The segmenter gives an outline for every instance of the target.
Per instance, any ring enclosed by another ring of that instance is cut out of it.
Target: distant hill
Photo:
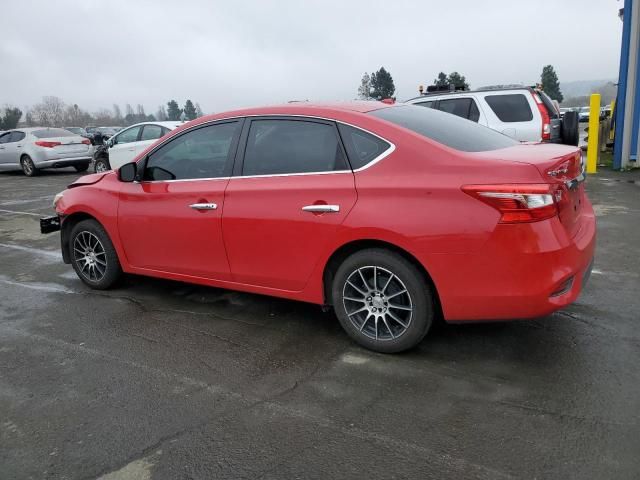
[[[560,88],[565,98],[586,96],[592,93],[597,89],[610,82],[617,83],[617,79],[613,78],[614,79],[589,80],[585,80],[566,82],[560,82]]]

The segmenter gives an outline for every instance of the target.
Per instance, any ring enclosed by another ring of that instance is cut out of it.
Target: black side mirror
[[[119,168],[118,173],[118,177],[120,181],[125,182],[132,182],[136,179],[137,171],[137,162],[131,162],[126,164],[125,164]]]

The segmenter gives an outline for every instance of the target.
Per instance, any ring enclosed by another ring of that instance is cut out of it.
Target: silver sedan
[[[90,140],[61,128],[34,127],[11,130],[0,135],[0,170],[21,170],[28,176],[35,176],[40,169],[51,168],[74,167],[79,173],[87,170],[92,159],[93,149]]]

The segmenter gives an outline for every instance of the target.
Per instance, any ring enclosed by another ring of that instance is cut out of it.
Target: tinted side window
[[[1,135],[0,136],[0,144],[8,143],[11,133],[5,133]]]
[[[348,169],[339,143],[334,126],[330,124],[299,120],[269,120],[252,120],[248,136],[242,175],[264,175],[298,173],[322,172]]]
[[[144,180],[171,180],[225,177],[228,173],[228,165],[231,147],[237,134],[239,121],[207,126],[182,134],[161,147],[149,156],[144,175]]]
[[[533,120],[533,115],[528,102],[524,94],[505,94],[503,95],[488,95],[484,97],[487,103],[499,119],[504,122],[521,122]]]
[[[25,133],[16,131],[15,131],[11,133],[11,137],[9,141],[10,142],[17,142],[23,140],[25,137]]]
[[[161,126],[155,125],[145,125],[143,128],[142,134],[140,139],[141,141],[157,139],[163,136],[163,130]]]
[[[369,113],[374,116],[408,129],[418,134],[454,149],[462,151],[473,152],[487,151],[510,147],[520,143],[502,134],[488,128],[452,115],[446,114],[438,110],[409,105],[382,108]]]
[[[117,144],[136,142],[138,138],[139,130],[140,132],[141,127],[134,127],[124,131],[116,136]]]
[[[342,124],[338,124],[339,130],[346,148],[351,166],[354,170],[361,168],[372,161],[392,146],[387,142],[375,136],[361,130],[357,128]]]
[[[469,116],[469,112],[472,100],[468,98],[458,98],[454,99],[450,99],[440,100],[438,107],[439,110],[467,119]]]
[[[468,119],[475,122],[478,122],[480,117],[480,113],[476,103],[475,100],[471,99],[471,101]]]
[[[415,105],[417,105],[430,108],[434,108],[434,101],[427,101],[423,102],[415,103]]]

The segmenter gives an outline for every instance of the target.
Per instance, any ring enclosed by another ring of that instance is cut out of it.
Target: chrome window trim
[[[364,128],[343,121],[325,117],[297,114],[251,114],[249,115],[241,115],[216,119],[194,125],[180,132],[179,135],[185,134],[191,130],[203,127],[214,123],[245,118],[260,117],[296,117],[314,119],[340,123],[362,131],[378,138],[389,144],[391,146],[365,165],[355,170],[346,170],[311,172],[287,173],[279,174],[245,175],[204,178],[144,181],[134,183],[165,183],[214,180],[221,180],[253,178],[285,177],[290,176],[317,175],[356,173],[363,171],[371,167],[385,158],[395,151],[396,145],[387,139],[379,135]],[[146,156],[153,154],[157,150],[172,140],[173,137],[166,140],[153,148]]]

